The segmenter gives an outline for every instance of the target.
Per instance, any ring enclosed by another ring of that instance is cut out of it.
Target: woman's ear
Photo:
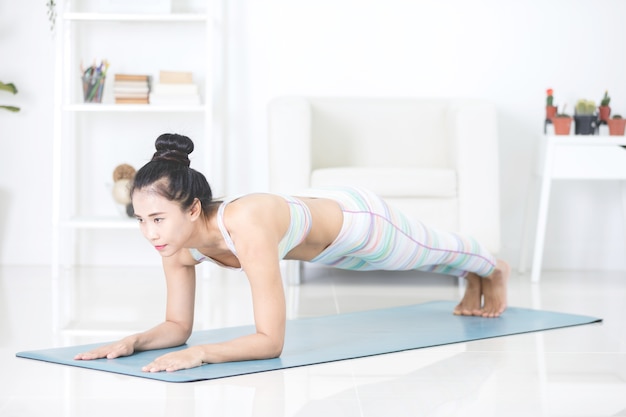
[[[194,221],[198,218],[199,218],[202,213],[202,206],[200,200],[196,198],[192,204],[189,212],[191,217],[191,220]]]

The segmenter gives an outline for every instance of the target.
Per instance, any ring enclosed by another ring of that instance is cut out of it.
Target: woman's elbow
[[[175,327],[171,329],[173,330],[172,335],[181,345],[187,342],[187,341],[191,336],[193,331],[193,327],[192,325],[179,322],[170,321]]]
[[[275,346],[271,354],[271,358],[277,358],[281,356],[283,348],[283,344],[282,343],[279,345]]]
[[[272,359],[280,357],[282,353],[284,344],[284,340],[282,338],[280,339],[274,339],[270,338],[269,343],[267,347],[266,354],[266,359]]]

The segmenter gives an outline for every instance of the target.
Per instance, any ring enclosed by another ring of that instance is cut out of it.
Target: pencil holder
[[[82,76],[83,96],[85,103],[102,103],[102,97],[103,89],[106,77],[101,74],[99,75],[92,75],[90,76],[86,75]]]

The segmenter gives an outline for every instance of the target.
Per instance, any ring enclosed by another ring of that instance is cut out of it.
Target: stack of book
[[[193,82],[192,73],[184,72],[160,71],[159,78],[159,82],[154,84],[151,90],[149,98],[150,104],[155,105],[200,105],[200,99],[198,85]]]
[[[115,74],[114,78],[113,91],[116,104],[148,104],[149,102],[150,85],[151,77],[148,75],[122,74]]]

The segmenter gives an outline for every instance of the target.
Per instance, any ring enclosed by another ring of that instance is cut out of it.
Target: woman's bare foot
[[[473,315],[482,315],[481,305],[482,289],[482,278],[472,273],[468,273],[466,277],[466,289],[463,297],[460,303],[455,308],[453,312],[456,315],[472,316]]]
[[[494,272],[489,276],[481,279],[482,283],[483,305],[481,313],[482,317],[498,317],[503,313],[507,306],[507,286],[510,273],[510,266],[504,261],[498,259]]]

